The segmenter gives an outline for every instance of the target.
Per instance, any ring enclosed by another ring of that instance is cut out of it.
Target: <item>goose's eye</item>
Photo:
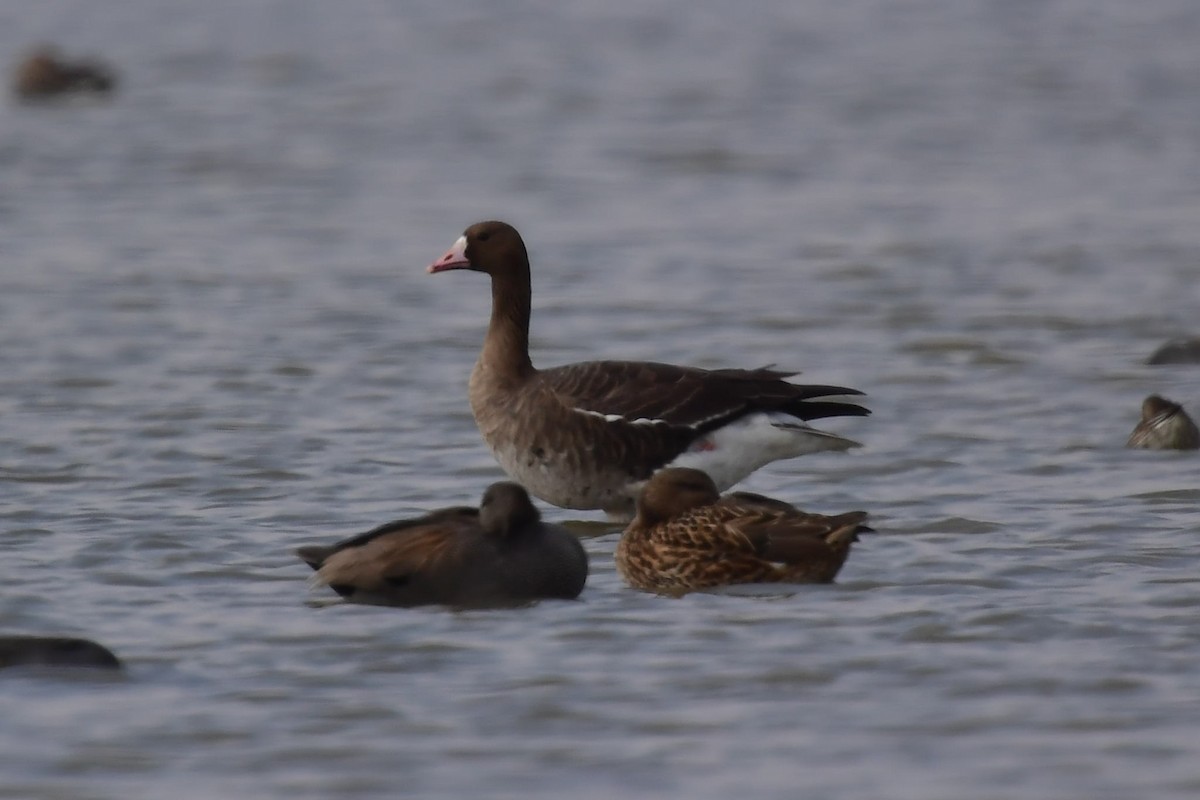
[[[477,241],[486,241],[490,239],[490,232],[482,232],[476,236]]]

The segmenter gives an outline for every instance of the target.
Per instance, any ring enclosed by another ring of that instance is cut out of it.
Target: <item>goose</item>
[[[483,346],[468,383],[469,401],[479,430],[504,472],[539,498],[561,508],[605,511],[611,519],[629,520],[642,483],[663,466],[693,467],[707,472],[721,489],[728,488],[771,461],[822,451],[843,451],[859,443],[809,426],[807,421],[834,416],[864,416],[870,413],[860,405],[825,398],[863,393],[840,386],[795,384],[785,379],[795,374],[768,368],[711,370],[652,362],[603,360],[570,364],[542,370],[533,367],[528,349],[531,299],[530,265],[525,245],[517,229],[499,220],[472,224],[443,256],[428,267],[429,274],[471,269],[491,277],[492,311]]]

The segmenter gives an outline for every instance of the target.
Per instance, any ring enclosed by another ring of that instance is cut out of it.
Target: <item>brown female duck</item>
[[[794,384],[785,380],[791,373],[762,368],[706,370],[652,362],[592,361],[539,370],[532,365],[529,353],[531,282],[528,255],[520,234],[507,223],[492,221],[471,225],[445,255],[428,267],[429,273],[467,269],[489,274],[492,287],[492,314],[483,347],[469,380],[469,400],[482,436],[505,472],[546,502],[571,509],[602,509],[615,518],[629,519],[640,485],[659,468],[669,465],[701,468],[725,489],[771,461],[826,450],[846,450],[858,443],[814,429],[806,421],[835,416],[861,416],[870,413],[862,406],[822,398],[863,393],[846,387]]]
[[[1168,449],[1185,450],[1200,449],[1200,431],[1182,406],[1158,395],[1150,395],[1143,401],[1141,421],[1137,425],[1128,440],[1126,447],[1141,449]]]
[[[831,582],[840,570],[858,533],[871,530],[864,525],[867,513],[859,511],[830,516],[804,512],[782,501],[746,493],[721,497],[712,479],[698,469],[666,468],[649,479],[638,499],[636,516],[621,537],[616,550],[617,569],[631,586],[668,595],[738,583],[781,582]]]
[[[589,570],[586,553],[576,537],[558,526],[543,523],[527,492],[515,483],[501,482],[487,488],[479,508],[455,507],[437,510],[418,518],[395,521],[330,546],[299,547],[296,554],[316,571],[314,584],[327,585],[348,601],[379,605],[409,606],[441,604],[459,607],[487,607],[517,605],[545,598],[573,599],[581,593]]]

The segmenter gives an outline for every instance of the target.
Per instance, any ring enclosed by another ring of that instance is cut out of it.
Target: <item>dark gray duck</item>
[[[517,605],[548,598],[571,599],[580,595],[588,573],[588,558],[578,539],[560,526],[544,523],[526,491],[516,483],[498,482],[487,488],[479,508],[455,507],[436,510],[417,518],[394,521],[330,546],[308,546],[297,549],[298,556],[316,570],[314,584],[328,586],[349,602],[398,606],[437,604],[467,608]]]

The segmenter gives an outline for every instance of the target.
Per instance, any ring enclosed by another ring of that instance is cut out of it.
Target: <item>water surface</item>
[[[0,2],[0,49],[9,61],[39,39],[111,59],[124,78],[114,103],[0,108],[0,543],[4,556],[3,632],[93,636],[128,662],[122,679],[4,674],[0,798],[371,798],[395,796],[793,798],[1193,798],[1200,791],[1197,460],[1193,455],[1123,450],[1143,396],[1155,391],[1200,411],[1200,369],[1142,365],[1164,339],[1198,331],[1200,248],[1200,10],[1186,2],[765,2],[539,3],[213,2]],[[580,601],[466,614],[313,604],[294,546],[337,538],[425,508],[473,501],[500,472],[478,439],[465,402],[465,381],[483,333],[489,296],[482,275],[423,273],[471,221],[509,219],[525,233],[534,262],[534,360],[541,365],[598,357],[649,358],[708,366],[776,364],[869,392],[874,417],[826,424],[865,443],[860,451],[773,464],[742,485],[828,512],[866,508],[880,533],[861,542],[835,585],[659,598],[624,589],[612,568],[613,532],[589,532],[593,574]]]

